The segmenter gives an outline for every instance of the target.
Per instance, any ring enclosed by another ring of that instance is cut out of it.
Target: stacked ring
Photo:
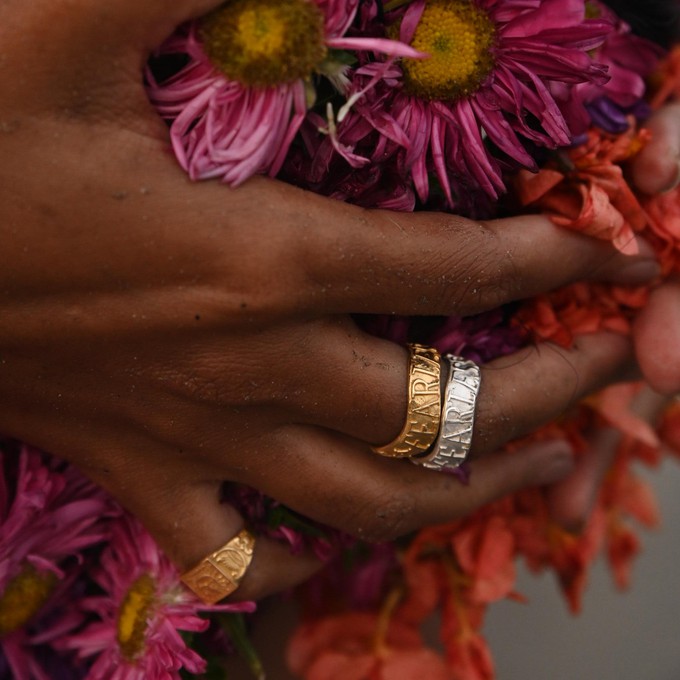
[[[440,384],[441,376],[440,353],[435,349],[415,344],[410,344],[409,348],[410,352],[409,373],[409,393],[406,422],[401,432],[395,440],[384,446],[374,448],[375,453],[392,458],[406,458],[425,453],[431,449],[437,437],[440,428],[441,410],[441,391]]]
[[[472,439],[476,401],[481,382],[481,373],[479,367],[473,362],[447,353],[444,358],[449,364],[449,372],[445,393],[441,429],[431,451],[416,457],[410,457],[413,463],[433,470],[454,469],[464,462],[470,450]]]
[[[199,564],[181,575],[182,582],[188,587],[206,604],[214,604],[227,597],[237,589],[244,575],[252,560],[255,542],[254,536],[248,531],[244,529],[225,545],[203,559]]]

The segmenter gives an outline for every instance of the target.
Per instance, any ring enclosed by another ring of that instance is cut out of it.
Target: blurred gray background
[[[538,577],[523,572],[517,589],[531,599],[528,605],[502,602],[490,608],[486,630],[496,660],[498,680],[680,680],[680,464],[668,460],[663,466],[644,475],[654,486],[661,506],[662,526],[654,532],[642,531],[643,550],[634,567],[631,587],[625,594],[616,590],[604,564],[597,564],[584,599],[582,613],[575,618],[568,613],[550,575]]]
[[[529,605],[503,601],[490,607],[485,630],[495,657],[498,680],[680,680],[680,464],[669,460],[661,467],[648,473],[641,468],[656,490],[662,513],[662,527],[654,532],[640,530],[644,550],[638,558],[633,572],[632,587],[625,594],[616,590],[604,564],[597,564],[584,599],[582,612],[577,618],[569,614],[550,574],[539,577],[522,571],[517,590],[529,598]],[[275,606],[255,630],[255,644],[264,654],[268,680],[293,680],[277,662],[282,657],[285,638],[294,621],[286,607]],[[244,667],[236,665],[229,680],[246,680],[249,676]]]

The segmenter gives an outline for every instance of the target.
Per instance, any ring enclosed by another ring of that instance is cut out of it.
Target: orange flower
[[[489,603],[507,597],[512,591],[516,578],[514,562],[515,544],[514,537],[508,525],[508,517],[491,514],[485,517],[479,517],[467,522],[452,538],[454,553],[462,572],[471,578],[471,583],[466,595],[473,603]]]
[[[653,244],[662,269],[662,275],[667,276],[672,273],[680,272],[680,191],[676,190],[665,194],[658,194],[645,200],[644,205],[648,218],[648,228],[645,233],[645,237]]]
[[[616,384],[602,390],[587,400],[588,405],[607,421],[625,435],[650,447],[658,447],[659,439],[656,433],[646,420],[635,414],[631,408],[634,397],[639,391],[642,385],[635,383]]]
[[[530,206],[546,213],[556,225],[579,231],[600,239],[611,241],[621,252],[632,254],[638,252],[634,232],[642,230],[646,224],[646,216],[641,206],[624,177],[620,164],[635,155],[649,139],[649,133],[643,130],[637,131],[632,124],[629,131],[620,135],[613,135],[596,129],[589,131],[586,143],[562,154],[558,160],[533,175],[527,171],[519,171],[514,185],[522,207]]]
[[[444,583],[445,579],[443,567],[439,559],[432,557],[431,558],[414,560],[409,564],[404,566],[403,573],[407,589],[407,594],[404,602],[399,606],[398,617],[402,621],[414,624],[419,624],[429,617],[438,607],[445,589]]]
[[[492,680],[496,677],[492,656],[486,640],[480,635],[471,635],[463,638],[446,637],[446,657],[451,668],[455,670],[455,680]]]
[[[453,680],[443,660],[433,651],[424,647],[418,629],[393,620],[385,624],[379,614],[351,612],[310,622],[300,625],[289,642],[286,659],[292,672],[305,680],[412,680],[420,676],[431,680]]]
[[[654,76],[652,85],[656,85],[656,91],[654,96],[651,101],[651,106],[656,109],[670,99],[676,98],[680,97],[680,46],[675,46],[661,63],[659,67],[658,73]]]
[[[633,560],[640,551],[641,545],[638,537],[630,528],[621,522],[613,522],[608,532],[606,550],[608,562],[611,568],[615,583],[621,589],[626,589],[630,583]]]
[[[565,347],[570,347],[573,343],[575,336],[604,330],[626,334],[630,333],[632,312],[643,306],[648,297],[647,288],[626,288],[615,286],[580,283],[576,283],[549,294],[544,294],[526,302],[517,313],[514,322],[531,333],[536,340],[553,342]]]
[[[660,514],[654,493],[648,484],[635,475],[631,467],[631,459],[626,454],[628,450],[624,445],[615,461],[601,489],[602,502],[615,522],[625,515],[633,518],[648,528],[657,527],[660,521]]]
[[[659,429],[659,433],[661,438],[669,453],[680,458],[680,401],[676,400],[666,409]]]
[[[574,613],[578,613],[581,609],[583,595],[588,581],[589,569],[601,548],[605,532],[605,514],[597,505],[592,512],[584,529],[579,535],[568,533],[556,525],[551,525],[550,538],[551,551],[550,556],[550,566],[555,571],[570,610]]]

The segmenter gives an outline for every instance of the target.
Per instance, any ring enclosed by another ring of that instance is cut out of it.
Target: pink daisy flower
[[[64,606],[72,594],[71,588],[77,577],[81,575],[82,551],[106,539],[108,535],[108,519],[118,511],[112,501],[71,467],[47,458],[38,451],[23,446],[19,452],[8,449],[0,452],[0,647],[15,680],[49,679],[38,660],[37,646],[50,644],[55,637],[81,624],[82,616]]]
[[[648,117],[652,111],[644,101],[646,90],[646,80],[656,69],[665,51],[653,42],[633,34],[629,25],[620,19],[607,7],[596,0],[588,0],[589,13],[610,21],[614,28],[603,43],[591,56],[608,68],[609,80],[605,83],[583,83],[563,93],[563,111],[568,107],[570,120],[575,131],[583,134],[592,123],[612,133],[621,133],[629,128],[630,113],[640,117]]]
[[[181,668],[196,675],[205,671],[206,662],[186,644],[179,631],[203,632],[209,627],[209,620],[198,617],[201,612],[252,612],[256,608],[253,603],[208,606],[203,604],[181,584],[177,570],[135,518],[126,515],[114,525],[109,545],[101,556],[99,569],[92,576],[104,591],[104,595],[84,599],[81,604],[85,611],[93,613],[99,620],[63,641],[63,648],[76,650],[80,659],[95,657],[87,680],[179,680]]]
[[[493,200],[505,189],[502,173],[506,167],[537,168],[531,151],[534,146],[552,148],[569,144],[573,138],[570,126],[551,91],[553,82],[569,87],[582,82],[605,82],[607,68],[593,62],[588,53],[600,45],[613,26],[605,19],[585,19],[584,0],[413,0],[396,18],[392,28],[402,42],[431,57],[426,59],[403,59],[384,72],[381,86],[373,87],[355,107],[383,136],[371,160],[382,161],[396,151],[400,167],[411,177],[420,199],[425,203],[430,193],[430,172],[435,173],[450,208],[459,203],[462,194],[480,190]],[[365,81],[375,77],[377,64],[368,64],[357,70],[353,88],[360,89]],[[397,138],[407,138],[407,144],[397,144]],[[337,135],[344,141],[342,128]]]
[[[378,38],[344,37],[355,17],[360,0],[231,0],[204,19],[185,27],[161,48],[158,56],[184,55],[188,62],[178,73],[164,81],[158,81],[150,68],[148,76],[148,93],[161,115],[172,121],[170,132],[172,144],[180,163],[193,179],[219,178],[235,187],[256,173],[277,174],[292,142],[315,98],[314,75],[325,75],[340,92],[348,86],[347,67],[337,52],[341,50],[375,51],[395,56],[418,56],[415,51],[395,41]]]

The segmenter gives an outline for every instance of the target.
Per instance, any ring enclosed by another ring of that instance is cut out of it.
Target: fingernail
[[[654,259],[640,259],[636,258],[631,262],[623,265],[616,273],[616,282],[623,284],[637,285],[649,282],[660,276],[661,272],[659,263]]]
[[[559,481],[567,477],[574,469],[574,456],[571,446],[565,440],[555,440],[543,442],[537,445],[535,474],[536,476],[535,483],[538,485],[548,485]]]

